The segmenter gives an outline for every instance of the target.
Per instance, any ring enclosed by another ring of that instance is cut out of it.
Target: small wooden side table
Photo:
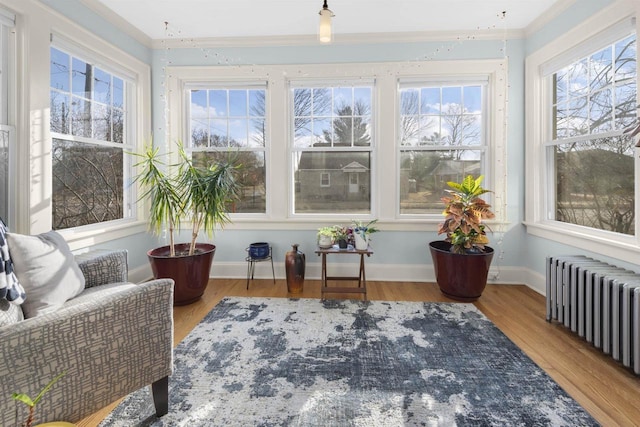
[[[368,258],[373,252],[369,246],[366,250],[355,250],[352,246],[348,249],[338,249],[337,247],[325,248],[318,247],[315,253],[322,257],[321,295],[323,299],[325,293],[356,293],[363,294],[366,301],[367,295],[365,268],[365,262],[364,260],[365,254]],[[359,272],[358,276],[327,276],[327,255],[334,255],[359,255],[360,259]],[[343,281],[358,281],[358,287],[344,287],[328,286],[328,280]]]

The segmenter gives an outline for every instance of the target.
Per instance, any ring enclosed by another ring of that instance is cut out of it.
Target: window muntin
[[[635,235],[635,203],[634,140],[622,133],[636,118],[636,34],[622,38],[558,70],[549,77],[552,94],[550,108],[552,115],[550,140],[546,142],[546,155],[552,165],[550,181],[555,183],[551,191],[552,205],[551,219],[571,224],[629,235]]]
[[[231,213],[266,213],[266,86],[262,85],[252,85],[227,87],[214,85],[207,87],[192,88],[188,90],[190,127],[189,133],[190,139],[189,149],[196,164],[205,165],[228,158],[232,150],[234,159],[240,165],[239,178],[243,188],[239,199],[230,206]]]
[[[487,84],[448,85],[421,83],[401,83],[399,93],[399,155],[400,161],[399,182],[399,211],[401,215],[441,214],[443,207],[441,200],[448,181],[460,181],[467,175],[486,175],[485,160],[487,149],[485,125],[486,119],[484,95]]]
[[[291,94],[293,137],[292,158],[294,187],[293,204],[294,214],[336,213],[353,214],[371,214],[371,168],[374,143],[372,133],[373,83],[364,85],[344,85],[340,86],[320,85],[292,85]]]
[[[128,129],[134,125],[131,113],[127,107],[127,100],[131,101],[134,84],[79,57],[55,47],[50,47],[50,125],[53,138],[52,145],[53,176],[52,229],[65,229],[133,217],[131,189],[125,191],[124,183],[131,172],[124,155],[125,150],[133,150]]]

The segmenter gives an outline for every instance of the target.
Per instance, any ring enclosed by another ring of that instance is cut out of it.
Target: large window
[[[103,66],[97,66],[91,61],[62,48],[50,47],[50,93],[51,109],[50,122],[52,138],[53,212],[52,225],[54,229],[64,229],[132,217],[132,197],[123,185],[131,172],[124,153],[134,149],[131,133],[134,120],[130,107],[134,91],[134,83]]]
[[[194,87],[188,90],[190,123],[189,128],[190,141],[189,150],[195,163],[201,165],[207,165],[222,160],[231,160],[237,163],[242,190],[240,200],[229,207],[233,213],[266,213],[266,172],[265,168],[267,143],[266,139],[266,85],[260,85],[246,85]]]
[[[14,74],[11,69],[14,61],[15,48],[12,33],[14,25],[14,16],[0,9],[0,218],[13,227],[13,208],[15,192],[15,183],[14,179],[17,171],[13,168],[17,164],[15,153],[15,129],[10,112],[10,107],[12,100],[10,96],[10,87],[15,87]]]
[[[371,171],[373,146],[372,125],[372,99],[373,83],[345,86],[344,82],[339,86],[321,85],[293,84],[291,90],[291,113],[293,130],[292,159],[294,189],[293,211],[297,214],[330,213],[371,214]]]
[[[550,170],[551,194],[551,219],[566,223],[629,235],[635,235],[635,214],[636,180],[634,169],[634,141],[622,132],[636,120],[636,34],[631,34],[595,48],[587,55],[559,69],[554,70],[549,77],[550,103],[547,107],[552,116],[549,136],[545,144],[548,164],[554,166]]]
[[[408,82],[401,82],[399,97],[399,148],[400,170],[399,195],[400,215],[425,214],[440,214],[444,206],[440,200],[449,181],[461,181],[467,174],[477,176],[486,173],[484,160],[487,150],[485,131],[485,104],[483,100],[486,83],[457,84],[435,84]]]

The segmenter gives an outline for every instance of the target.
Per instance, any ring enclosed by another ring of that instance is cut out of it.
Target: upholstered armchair
[[[85,287],[80,294],[66,301],[60,309],[23,320],[21,306],[0,301],[0,426],[17,426],[25,420],[29,408],[11,398],[12,393],[19,392],[34,396],[52,379],[61,372],[66,373],[46,394],[36,407],[36,423],[56,420],[76,422],[139,388],[152,384],[156,414],[160,416],[167,412],[168,396],[168,377],[172,371],[173,308],[173,280],[161,279],[139,284],[127,283],[127,255],[125,250],[96,253],[75,257],[85,279]]]

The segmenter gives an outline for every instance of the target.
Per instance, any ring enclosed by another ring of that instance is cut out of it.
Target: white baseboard
[[[367,280],[410,282],[435,282],[435,276],[433,264],[415,265],[380,264],[366,263],[366,276]],[[522,267],[500,267],[492,266],[489,273],[488,283],[495,284],[524,284],[540,294],[545,296],[545,276],[536,272]],[[214,260],[210,274],[210,278],[229,278],[238,279],[247,277],[247,262],[219,262]],[[328,265],[328,274],[332,276],[357,276],[359,265],[355,263],[333,263]],[[153,276],[149,264],[129,270],[129,280],[137,284],[148,279]],[[267,262],[260,262],[255,264],[254,279],[272,279],[271,263]],[[311,280],[321,280],[321,262],[306,262],[305,278]],[[274,262],[274,270],[276,279],[285,279],[285,267],[283,262]]]

